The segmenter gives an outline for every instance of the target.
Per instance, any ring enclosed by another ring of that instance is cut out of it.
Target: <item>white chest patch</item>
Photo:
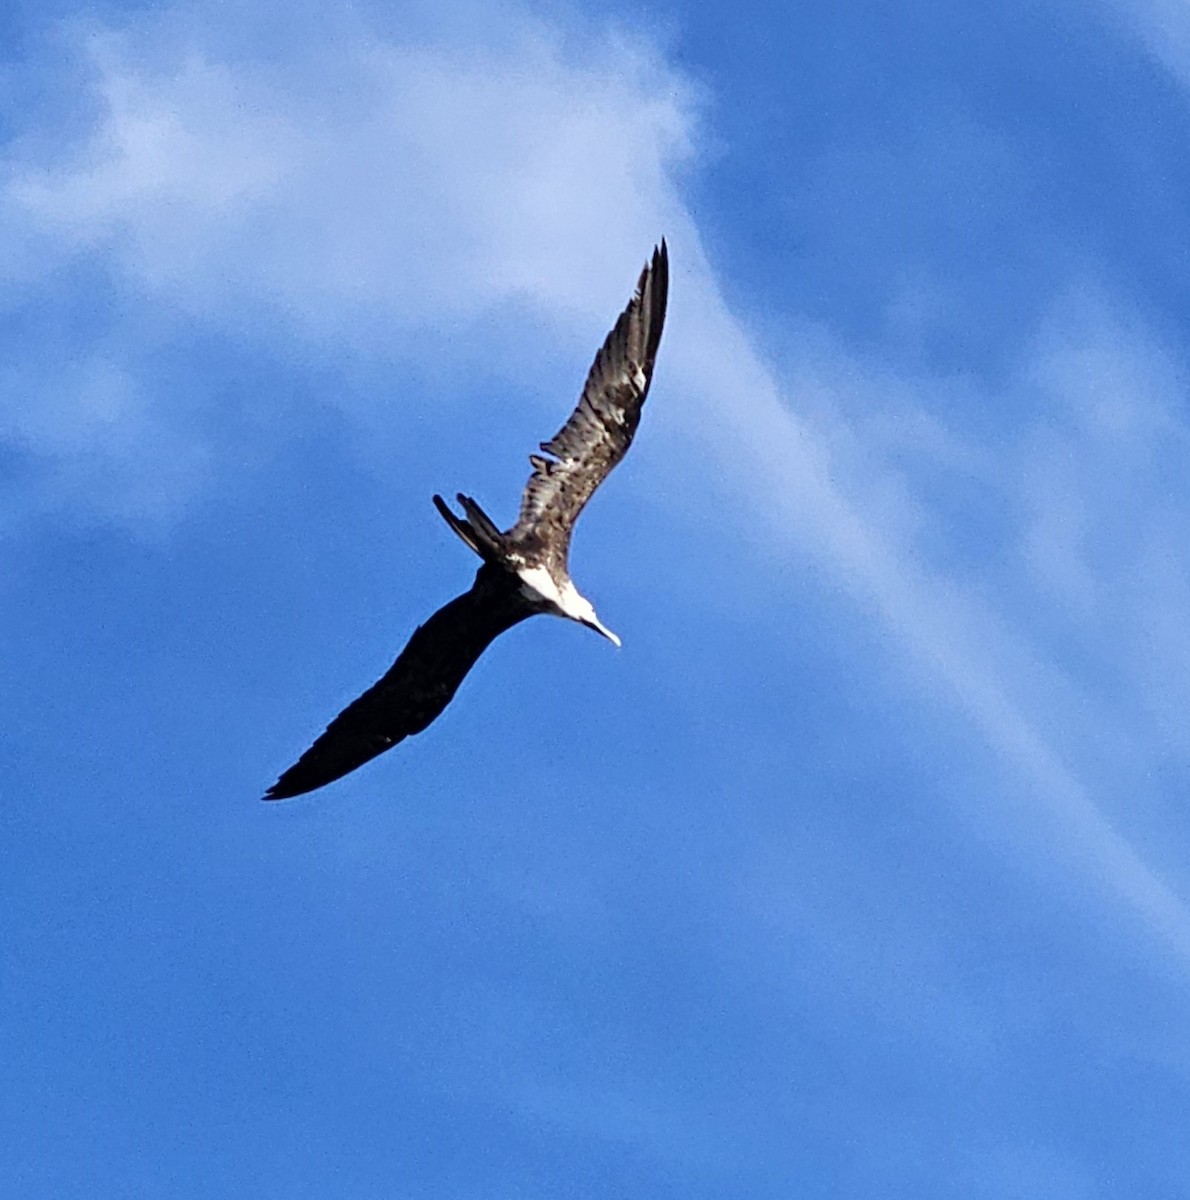
[[[594,614],[590,604],[578,593],[571,580],[565,580],[561,587],[543,566],[530,568],[521,568],[517,573],[521,581],[522,593],[530,600],[547,602],[555,606],[566,616],[577,620],[589,618]]]
[[[554,580],[547,570],[541,566],[520,568],[517,573],[522,585],[521,589],[526,598],[535,601],[546,601],[561,607],[562,595]]]

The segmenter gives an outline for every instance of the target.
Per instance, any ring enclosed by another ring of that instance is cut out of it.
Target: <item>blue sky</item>
[[[8,735],[0,746],[0,1180],[22,1197],[501,1197],[1172,1197],[1186,1194],[1190,1092],[1190,483],[1190,9],[1156,0],[635,6],[118,4],[12,3],[0,19],[0,694]],[[328,719],[384,670],[417,622],[469,584],[474,563],[430,507],[430,493],[465,490],[509,522],[535,446],[569,414],[589,361],[661,234],[673,257],[670,321],[637,445],[581,522],[571,566],[624,649],[560,621],[531,621],[498,641],[433,728],[323,793],[273,806],[257,798]]]

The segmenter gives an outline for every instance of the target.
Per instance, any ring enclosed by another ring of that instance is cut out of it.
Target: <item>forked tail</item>
[[[439,495],[432,496],[435,506],[451,528],[473,551],[486,561],[502,564],[506,554],[503,536],[489,517],[473,499],[460,493],[456,496],[465,513],[465,518],[457,516]]]

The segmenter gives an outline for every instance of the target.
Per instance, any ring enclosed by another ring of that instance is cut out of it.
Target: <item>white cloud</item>
[[[6,197],[38,231],[54,233],[67,248],[109,247],[120,270],[147,290],[217,320],[244,303],[260,304],[338,342],[360,338],[376,353],[388,323],[415,328],[520,298],[586,310],[596,289],[619,295],[626,261],[634,263],[674,207],[671,171],[691,153],[691,90],[643,45],[607,34],[582,62],[569,60],[544,28],[528,25],[518,41],[496,51],[358,40],[328,47],[322,59],[289,72],[251,63],[230,68],[189,45],[147,67],[130,36],[91,36],[85,45],[99,71],[99,122],[89,142],[66,164],[10,163]]]
[[[123,348],[109,331],[102,347],[78,347],[79,370],[100,351],[131,380],[146,345],[166,350],[201,329],[270,345],[275,354],[366,359],[431,364],[447,352],[441,330],[536,309],[544,337],[564,336],[587,311],[603,313],[621,301],[626,280],[674,213],[673,171],[692,154],[692,91],[647,45],[612,32],[571,47],[531,20],[511,21],[494,44],[380,40],[356,27],[295,62],[219,61],[193,23],[163,21],[128,31],[79,34],[82,66],[62,86],[89,98],[96,111],[90,134],[64,156],[52,137],[27,135],[0,166],[0,207],[9,290],[0,306],[37,306],[72,271],[102,271],[122,308],[146,314],[127,323]],[[97,460],[107,457],[109,487],[90,494],[94,507],[106,516],[149,517],[189,494],[191,477],[175,472],[160,440],[180,428],[167,397],[110,414],[103,438],[69,447],[41,426],[91,428],[93,392],[39,354],[34,340],[19,371],[27,387],[8,392],[3,428],[44,461],[43,485],[81,501]],[[455,373],[483,359],[484,337],[455,336],[448,349]],[[143,439],[138,457],[114,451],[121,439]],[[116,305],[100,288],[97,311]],[[512,354],[534,354],[516,338]]]

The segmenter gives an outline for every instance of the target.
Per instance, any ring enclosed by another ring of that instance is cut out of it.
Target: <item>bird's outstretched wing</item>
[[[591,495],[627,452],[639,423],[642,406],[647,396],[665,317],[668,288],[668,255],[664,239],[640,275],[636,292],[595,357],[576,409],[561,430],[530,459],[534,469],[524,491],[518,522],[505,535],[507,542],[533,561],[550,554],[565,556],[572,527]]]
[[[372,687],[340,713],[306,753],[266,793],[265,799],[283,799],[306,793],[342,777],[411,735],[422,731],[440,715],[477,659],[497,636],[537,611],[524,597],[514,576],[496,565],[485,563],[478,571],[472,589],[446,604],[416,631],[389,671]]]

